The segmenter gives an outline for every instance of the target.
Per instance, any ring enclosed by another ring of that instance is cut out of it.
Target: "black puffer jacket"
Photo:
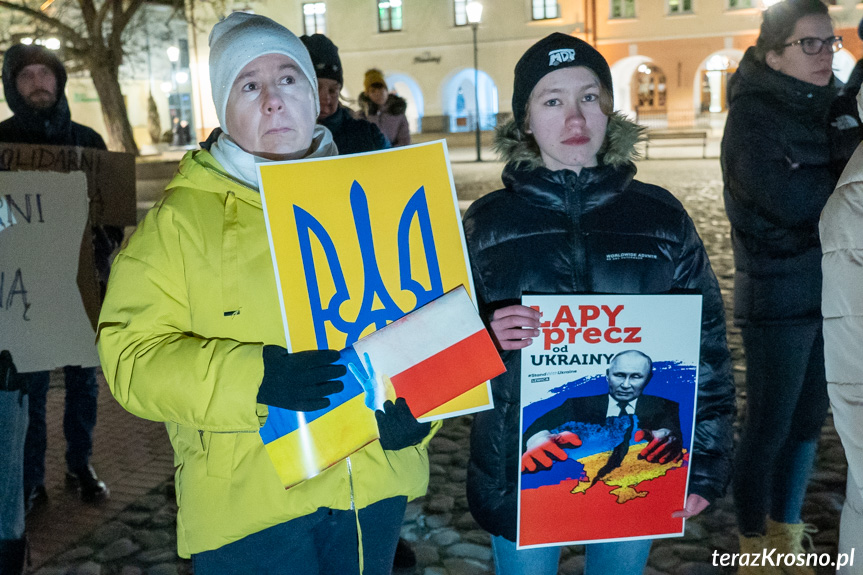
[[[497,134],[507,164],[502,176],[505,187],[474,202],[464,217],[464,226],[481,313],[486,319],[494,309],[517,302],[524,292],[653,294],[675,292],[702,293],[703,299],[702,348],[695,432],[689,490],[712,502],[723,495],[729,478],[733,419],[736,409],[729,354],[725,336],[725,317],[719,287],[693,223],[678,200],[666,190],[633,180],[636,170],[632,160],[638,127],[615,115],[608,126],[607,149],[600,153],[600,167],[583,169],[580,174],[567,170],[551,171],[543,167],[537,154],[511,138],[513,125]],[[517,473],[519,469],[520,351],[503,351],[502,355],[507,371],[492,382],[495,409],[476,414],[473,424],[468,479],[468,500],[472,514],[484,530],[516,540]]]
[[[821,253],[818,232],[819,215],[836,184],[838,175],[831,168],[831,148],[827,133],[827,115],[836,92],[832,84],[819,87],[773,70],[756,60],[751,48],[745,55],[729,86],[729,112],[722,143],[725,208],[732,226],[732,239],[736,266],[734,313],[736,323],[778,324],[820,321],[821,283]]]
[[[30,46],[19,44],[9,48],[4,55],[2,77],[5,97],[14,116],[0,123],[0,142],[43,145],[75,146],[107,150],[103,137],[90,128],[72,121],[68,103],[64,91],[67,79],[67,74],[60,60],[50,51],[37,45]],[[52,108],[42,111],[36,110],[28,106],[18,91],[15,78],[26,61],[39,60],[53,70],[57,79],[57,88],[58,100]]]

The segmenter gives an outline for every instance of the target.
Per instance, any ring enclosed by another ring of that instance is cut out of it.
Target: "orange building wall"
[[[681,127],[691,124],[697,111],[693,92],[696,85],[695,79],[700,67],[708,57],[716,52],[726,49],[725,37],[715,37],[674,39],[637,42],[637,55],[649,58],[666,74],[666,101],[669,120],[669,125],[675,124]],[[631,56],[630,43],[600,44],[598,49],[611,65],[624,58]],[[836,34],[843,36],[843,46],[858,58],[863,57],[863,44],[857,35],[856,28],[836,29]],[[757,37],[757,33],[732,36],[730,48],[745,52],[747,48],[755,44]]]

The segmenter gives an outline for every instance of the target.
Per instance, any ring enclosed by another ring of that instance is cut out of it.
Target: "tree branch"
[[[105,19],[109,9],[116,4],[116,0],[104,0],[102,6],[100,7],[96,16],[96,19],[100,27],[101,27]]]
[[[103,36],[101,22],[96,20],[96,9],[93,0],[77,0],[77,1],[82,13],[82,18],[90,36],[94,43],[103,44]]]
[[[13,3],[6,0],[0,0],[0,8],[4,8],[21,13],[33,19],[44,23],[53,28],[66,39],[71,41],[73,45],[82,50],[86,50],[88,45],[88,41],[72,28],[62,23],[56,19],[46,15],[40,11],[32,9],[22,4]]]
[[[120,15],[115,15],[113,31],[117,31],[121,34],[132,18],[143,4],[144,0],[132,0],[124,12],[123,10]],[[121,4],[118,2],[119,7],[122,8]]]

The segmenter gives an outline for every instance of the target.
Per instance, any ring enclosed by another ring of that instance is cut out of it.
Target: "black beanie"
[[[337,46],[328,38],[322,34],[314,34],[310,36],[306,35],[301,36],[300,39],[306,47],[311,57],[318,80],[322,78],[336,81],[343,86],[343,73]]]
[[[612,94],[612,79],[609,67],[603,56],[589,44],[575,37],[561,33],[554,33],[539,41],[529,48],[516,64],[512,104],[512,110],[516,126],[522,129],[526,115],[526,107],[532,90],[545,75],[556,70],[569,67],[582,66],[588,68],[596,74],[601,84],[608,92]]]

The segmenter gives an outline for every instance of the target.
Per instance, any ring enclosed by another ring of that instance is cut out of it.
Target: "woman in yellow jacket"
[[[285,491],[258,433],[267,416],[267,404],[307,412],[329,405],[328,396],[341,390],[345,367],[334,364],[339,352],[328,350],[287,353],[255,167],[256,161],[328,156],[338,153],[327,130],[314,124],[319,112],[315,74],[306,49],[292,32],[263,16],[235,13],[215,26],[210,37],[210,73],[215,106],[223,133],[210,149],[187,153],[161,201],[148,214],[115,261],[98,329],[98,346],[105,375],[114,396],[129,411],[148,420],[165,421],[175,454],[178,509],[178,550],[181,557],[193,557],[196,575],[354,573],[389,574],[407,499],[424,495],[428,481],[427,444],[431,429],[411,417],[403,401],[388,403],[385,412],[377,412],[382,437],[346,460]]]

